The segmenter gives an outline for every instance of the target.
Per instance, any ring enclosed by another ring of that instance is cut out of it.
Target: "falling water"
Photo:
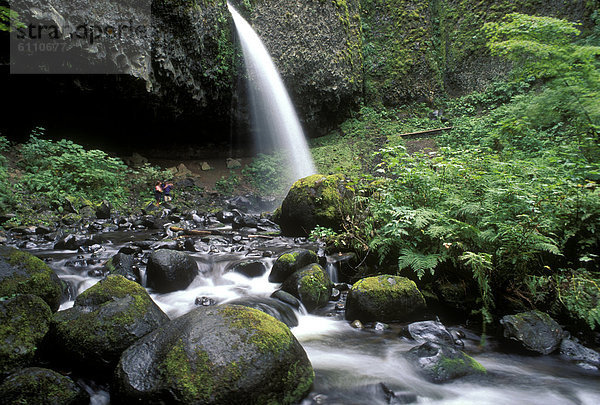
[[[265,46],[249,24],[238,13],[232,5],[228,3],[228,8],[231,13],[241,42],[249,83],[249,92],[252,115],[257,135],[257,146],[271,144],[288,155],[290,160],[294,180],[316,173],[303,131],[288,94],[277,70]]]

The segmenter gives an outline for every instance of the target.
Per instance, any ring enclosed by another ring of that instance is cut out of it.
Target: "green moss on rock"
[[[381,276],[363,278],[355,283],[348,295],[346,309],[346,319],[352,321],[358,319],[362,321],[401,321],[410,319],[425,308],[425,299],[413,281],[403,277],[388,275],[379,275]]]
[[[273,317],[253,308],[242,306],[233,305],[220,309],[221,316],[228,320],[233,328],[239,328],[248,331],[248,343],[255,345],[262,353],[278,352],[285,350],[293,343],[292,334],[287,326]]]
[[[28,253],[14,248],[4,247],[0,247],[0,297],[5,296],[10,296],[14,294],[33,294],[42,298],[50,307],[55,312],[59,307],[62,296],[63,287],[61,282],[53,271],[40,259]]]
[[[140,340],[125,351],[117,367],[115,386],[115,397],[118,403],[128,403],[132,401],[191,404],[224,404],[240,402],[258,404],[290,404],[299,402],[308,391],[314,378],[314,373],[303,349],[286,325],[263,312],[247,307],[228,304],[215,307],[200,307],[164,325]],[[146,370],[159,370],[148,374]]]
[[[2,403],[9,404],[43,404],[80,405],[89,404],[89,395],[71,379],[52,370],[40,368],[27,368],[10,375],[0,386],[0,396]]]
[[[269,278],[269,282],[283,282],[296,271],[312,263],[318,263],[318,256],[314,251],[306,249],[295,249],[281,254],[274,263]]]
[[[319,264],[313,263],[293,273],[282,285],[282,290],[287,292],[293,295],[300,300],[309,312],[326,305],[331,295],[332,283],[327,273]]]
[[[199,348],[196,352],[194,362],[190,361],[184,350],[183,343],[180,341],[168,351],[165,359],[163,371],[169,384],[173,386],[177,392],[177,395],[181,397],[185,403],[192,403],[199,400],[205,402],[209,399],[214,388],[214,381],[212,377],[211,370],[213,366],[207,354]]]
[[[27,295],[18,295],[0,302],[0,378],[8,374],[11,370],[29,365],[33,360],[39,345],[49,329],[52,316],[52,312],[48,305],[39,297],[31,294]]]
[[[279,221],[283,235],[307,235],[315,226],[319,225],[341,231],[344,217],[351,212],[352,204],[351,205],[352,193],[345,186],[346,179],[344,175],[338,174],[328,176],[316,174],[296,181],[288,193],[281,206]]]
[[[103,367],[116,364],[121,353],[134,342],[160,325],[168,321],[168,317],[156,305],[142,286],[119,275],[110,275],[78,296],[73,307],[55,314],[52,323],[52,334],[53,344],[63,352],[71,354],[68,358],[74,362],[87,362]]]

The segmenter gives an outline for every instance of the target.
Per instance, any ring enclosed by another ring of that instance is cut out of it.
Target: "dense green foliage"
[[[430,109],[421,107],[377,113],[367,109],[344,125],[351,130],[351,139],[369,139],[376,144],[384,137],[387,142],[379,151],[379,167],[372,172],[362,165],[341,168],[364,175],[351,186],[357,191],[356,215],[347,217],[346,232],[339,234],[319,226],[311,235],[340,247],[350,247],[367,257],[376,256],[383,269],[395,266],[399,274],[414,275],[424,282],[469,273],[479,293],[483,324],[490,321],[499,298],[520,302],[523,307],[533,306],[548,307],[557,315],[564,315],[573,322],[579,320],[593,329],[600,326],[599,252],[600,244],[600,194],[596,184],[600,179],[597,102],[599,92],[597,48],[574,40],[577,31],[572,24],[562,20],[510,14],[502,23],[488,24],[486,28],[492,52],[511,59],[516,67],[512,81],[494,84],[485,91],[446,101],[443,114],[451,118],[453,129],[414,149],[422,140],[396,135],[421,129],[439,128],[443,124],[429,116]],[[336,133],[337,141],[328,146],[332,151],[340,147],[343,139]],[[335,168],[331,163],[325,170]]]
[[[63,139],[56,142],[42,138],[33,134],[28,142],[22,145],[20,150],[22,158],[19,166],[23,171],[23,176],[20,184],[27,193],[34,194],[40,193],[52,199],[59,200],[65,196],[80,196],[95,200],[105,198],[115,201],[124,196],[124,183],[127,173],[127,166],[119,159],[109,157],[106,153],[98,150],[85,150],[82,146]]]
[[[87,150],[82,146],[67,140],[54,141],[44,138],[44,128],[37,128],[32,131],[30,139],[24,144],[15,146],[8,143],[5,138],[0,138],[0,187],[0,207],[5,211],[11,211],[18,215],[11,221],[13,225],[51,221],[54,215],[65,213],[65,206],[76,209],[87,206],[91,208],[103,200],[107,200],[115,207],[126,211],[150,202],[152,186],[157,179],[169,179],[172,174],[147,164],[134,170],[126,166],[120,159],[108,156],[105,152],[98,150]],[[8,168],[8,160],[4,154],[13,156],[16,167]]]

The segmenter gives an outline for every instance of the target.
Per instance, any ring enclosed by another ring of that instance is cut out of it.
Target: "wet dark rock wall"
[[[235,0],[240,12],[249,20],[270,50],[309,136],[322,135],[342,121],[363,101],[371,105],[397,106],[415,101],[433,104],[439,96],[459,95],[480,89],[508,72],[509,66],[489,56],[480,26],[513,11],[555,16],[581,22],[583,31],[592,25],[591,13],[598,8],[598,0],[498,0],[487,2],[463,0]],[[8,47],[2,47],[0,69],[11,98],[6,120],[1,123],[2,132],[22,140],[34,125],[46,126],[52,137],[70,137],[90,146],[108,148],[125,146],[135,149],[173,143],[200,144],[230,142],[233,133],[238,133],[237,143],[247,140],[248,124],[244,96],[245,83],[241,55],[225,0],[147,0],[151,7],[150,36],[129,38],[117,46],[93,48],[70,44],[69,51],[74,59],[93,64],[106,63],[123,74],[8,75]],[[26,22],[54,23],[65,19],[82,20],[101,25],[126,12],[135,13],[140,1],[115,2],[92,6],[82,0],[19,0],[27,9],[20,18]],[[40,6],[53,4],[54,12],[32,11],[48,9]],[[8,42],[8,35],[2,31],[2,41]]]

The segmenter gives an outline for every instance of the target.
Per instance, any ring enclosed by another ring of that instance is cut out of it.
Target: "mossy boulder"
[[[171,292],[184,289],[188,287],[198,273],[198,266],[195,260],[191,256],[184,252],[167,249],[160,249],[153,252],[149,257],[146,271],[148,287],[162,293]]]
[[[339,174],[326,176],[324,175],[316,174],[300,179],[294,183],[283,201],[279,211],[274,219],[280,225],[283,235],[292,236],[307,236],[317,225],[341,231],[343,219],[351,210],[351,203],[352,193],[345,186],[346,180],[345,175]]]
[[[468,375],[485,374],[486,370],[483,366],[474,359],[463,352],[447,345],[430,342],[427,342],[419,346],[412,349],[407,353],[407,358],[419,372],[432,382],[440,383]]]
[[[30,365],[36,355],[38,347],[49,329],[52,316],[52,311],[45,301],[34,295],[20,295],[0,301],[0,379],[15,369]]]
[[[98,368],[102,370],[112,367],[117,363],[122,352],[133,343],[169,320],[166,314],[155,304],[142,286],[119,275],[110,275],[79,295],[76,299],[73,307],[56,313],[52,321],[50,337],[51,345],[59,355],[74,366],[84,366],[89,369]]]
[[[63,292],[63,284],[51,268],[40,259],[26,252],[13,248],[1,246],[0,249],[0,297],[5,296],[10,296],[14,294],[33,294],[42,298],[50,307],[54,312],[59,308]]]
[[[358,319],[363,322],[370,321],[404,321],[412,319],[425,309],[426,304],[423,296],[414,282],[404,277],[389,275],[379,275],[381,276],[363,278],[355,283],[349,293],[347,299],[345,316],[347,320],[353,321]]]
[[[279,300],[279,299],[267,297],[242,297],[231,301],[228,301],[227,304],[245,306],[259,310],[271,316],[284,323],[290,328],[298,326],[298,320],[295,314],[292,306]]]
[[[84,405],[89,404],[90,398],[88,393],[68,377],[64,376],[59,373],[52,370],[41,368],[26,368],[12,374],[0,385],[0,394],[1,402],[7,404],[15,404],[34,405],[41,404],[64,405]]]
[[[296,271],[312,263],[318,263],[318,256],[314,251],[306,249],[295,249],[293,250],[287,251],[281,254],[274,263],[270,274],[269,275],[269,282],[278,283],[283,282]]]
[[[136,401],[151,404],[173,403],[184,404],[229,404],[236,403],[265,404],[269,403],[286,404],[298,403],[310,389],[314,378],[314,372],[304,350],[285,324],[256,309],[235,305],[224,305],[213,307],[200,307],[162,326],[134,344],[124,352],[116,370],[112,396],[115,404],[127,404]]]
[[[504,337],[517,342],[522,347],[529,351],[535,352],[544,355],[554,352],[559,346],[564,336],[564,332],[559,324],[547,314],[537,310],[523,312],[513,315],[508,315],[503,317],[500,322],[504,328]]]
[[[297,271],[290,276],[286,280],[282,285],[282,290],[287,292],[298,298],[309,312],[326,305],[331,295],[332,287],[332,283],[326,271],[319,264],[313,263]]]

